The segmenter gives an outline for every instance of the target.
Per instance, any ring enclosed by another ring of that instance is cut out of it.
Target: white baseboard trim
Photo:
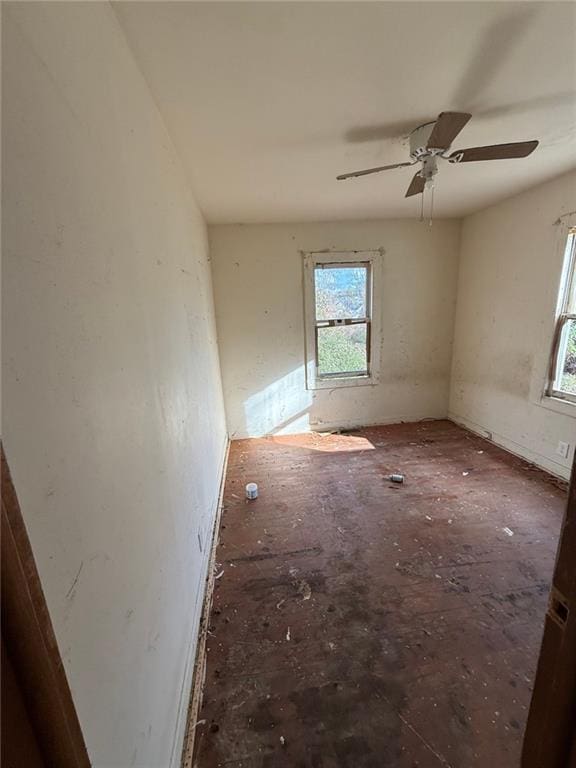
[[[207,625],[205,620],[206,602],[206,596],[209,591],[208,587],[213,581],[213,562],[215,547],[222,509],[222,499],[224,492],[224,484],[230,449],[230,440],[226,438],[222,463],[216,508],[213,515],[212,536],[208,539],[210,546],[206,548],[206,555],[204,559],[203,576],[199,583],[194,606],[194,613],[195,619],[190,636],[178,706],[178,712],[170,760],[170,768],[179,768],[189,764],[185,762],[192,706],[198,677],[197,666],[200,653],[204,654],[206,635],[205,629]],[[198,707],[196,707],[193,723],[195,723]],[[190,753],[190,765],[192,765],[192,753]],[[197,609],[202,606],[201,610]]]
[[[470,431],[478,435],[500,447],[512,454],[526,460],[558,478],[568,481],[570,477],[570,469],[562,464],[524,446],[509,438],[471,420],[449,411],[448,419]]]

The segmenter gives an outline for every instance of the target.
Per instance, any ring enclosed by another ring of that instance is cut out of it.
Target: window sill
[[[576,418],[576,403],[571,401],[549,395],[542,395],[537,405],[552,411],[575,418]]]
[[[307,390],[331,389],[340,388],[349,388],[361,386],[373,386],[377,384],[377,377],[373,374],[362,376],[357,376],[326,378],[317,378],[307,383]]]

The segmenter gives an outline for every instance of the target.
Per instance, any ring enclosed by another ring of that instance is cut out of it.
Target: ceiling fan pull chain
[[[431,197],[430,210],[429,227],[432,227],[433,221],[434,199],[434,186],[432,183],[431,190]]]
[[[421,199],[421,205],[420,222],[423,222],[424,218],[424,196],[425,190],[422,190]]]

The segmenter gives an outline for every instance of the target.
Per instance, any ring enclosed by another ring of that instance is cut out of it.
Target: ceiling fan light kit
[[[537,140],[469,148],[455,151],[448,155],[452,143],[471,118],[471,113],[444,112],[439,115],[437,120],[418,126],[410,135],[409,140],[411,161],[342,174],[336,178],[342,180],[371,174],[402,167],[406,167],[421,163],[421,167],[412,180],[404,197],[409,197],[424,193],[425,188],[433,188],[434,178],[438,172],[438,158],[454,163],[458,163],[527,157],[539,146]]]

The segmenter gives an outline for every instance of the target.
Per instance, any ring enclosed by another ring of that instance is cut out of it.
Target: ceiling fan
[[[433,187],[434,178],[438,171],[438,157],[452,163],[458,163],[527,157],[535,150],[539,142],[536,140],[468,148],[448,153],[454,140],[471,118],[471,114],[456,112],[441,112],[436,120],[417,127],[410,135],[410,153],[411,161],[347,173],[337,176],[338,181],[402,167],[406,167],[421,163],[421,167],[412,180],[404,197],[410,197],[424,192],[425,187]]]

